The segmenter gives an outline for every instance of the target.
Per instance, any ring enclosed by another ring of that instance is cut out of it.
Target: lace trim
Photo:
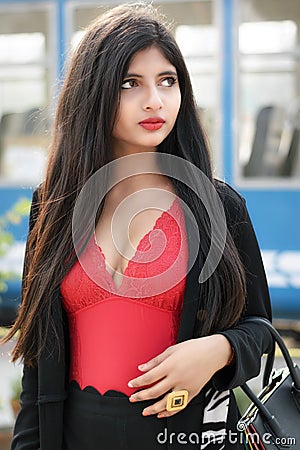
[[[142,298],[138,300],[171,311],[181,311],[186,280],[188,253],[184,218],[179,201],[176,197],[170,208],[159,216],[151,230],[140,240],[134,256],[129,262],[124,273],[128,278],[123,278],[120,286],[117,291],[113,279],[106,268],[105,256],[93,238],[89,246],[88,259],[89,274],[86,274],[79,262],[74,265],[61,284],[61,290],[66,311],[72,313],[111,296],[112,290],[115,296]],[[169,289],[157,295],[149,295],[154,277],[163,273],[172,266],[172,270],[165,276],[166,281],[170,281],[170,275],[174,281],[181,280]],[[95,277],[99,279],[101,275],[101,287],[94,281]],[[166,248],[156,257],[157,250],[161,250],[162,246]],[[147,252],[147,259],[145,262],[145,252]],[[140,283],[134,278],[141,279]],[[182,245],[182,252],[179,251]]]

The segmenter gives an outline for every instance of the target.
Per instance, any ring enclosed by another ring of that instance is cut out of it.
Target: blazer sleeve
[[[269,292],[265,272],[258,243],[246,205],[246,200],[239,195],[239,211],[238,218],[232,226],[232,235],[239,252],[241,259],[245,269],[246,279],[246,307],[243,316],[237,325],[231,329],[219,332],[229,340],[235,352],[235,357],[233,362],[216,373],[212,378],[212,383],[217,390],[233,389],[259,374],[261,365],[261,355],[271,350],[273,341],[270,333],[265,326],[251,323],[243,323],[243,317],[250,316],[260,316],[272,320],[271,306]]]
[[[21,409],[16,419],[13,433],[13,437],[11,446],[11,450],[37,450],[40,448],[39,429],[39,422],[37,401],[38,389],[38,366],[30,367],[24,364],[23,368],[22,383],[22,389],[20,399]],[[30,213],[29,218],[29,234],[33,227],[38,213],[38,188],[36,188],[33,193]],[[29,258],[28,245],[28,237],[27,239],[23,269],[21,294],[23,291],[24,281],[27,274]]]

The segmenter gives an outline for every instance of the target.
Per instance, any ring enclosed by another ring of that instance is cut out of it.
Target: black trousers
[[[201,448],[198,441],[201,436],[201,427],[203,412],[203,394],[200,393],[190,401],[186,408],[171,417],[158,419],[155,415],[143,416],[142,412],[145,407],[155,403],[158,399],[147,400],[142,402],[130,403],[126,395],[117,391],[110,391],[103,395],[99,394],[95,389],[89,387],[82,391],[74,381],[69,384],[69,390],[64,411],[64,450],[162,450],[169,449],[176,450]]]
[[[99,394],[94,388],[90,387],[81,390],[77,383],[72,381],[69,386],[67,399],[65,403],[64,414],[64,443],[63,450],[179,450],[187,449],[224,450],[243,450],[244,448],[242,436],[237,436],[236,424],[240,416],[236,404],[233,393],[230,394],[231,398],[228,417],[226,442],[221,443],[213,440],[208,443],[203,437],[204,394],[201,392],[189,402],[186,408],[171,417],[159,419],[155,415],[147,416],[142,415],[142,410],[160,399],[130,403],[127,396],[120,392],[112,390],[103,395]],[[234,432],[232,440],[229,438],[230,430]]]

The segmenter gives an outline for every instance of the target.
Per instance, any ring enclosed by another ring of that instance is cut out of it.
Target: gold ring
[[[184,409],[186,407],[188,400],[188,391],[186,390],[182,390],[178,391],[173,391],[167,395],[167,403],[166,410],[168,411],[172,411]]]

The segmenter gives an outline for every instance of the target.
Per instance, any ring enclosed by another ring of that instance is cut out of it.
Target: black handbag
[[[239,421],[237,425],[238,430],[243,432],[245,447],[251,450],[257,450],[278,449],[282,450],[287,449],[300,450],[300,371],[298,366],[294,364],[288,350],[283,341],[279,333],[267,319],[259,317],[246,317],[244,321],[260,324],[268,328],[272,335],[274,340],[274,345],[267,358],[263,379],[263,390],[257,395],[252,391],[246,383],[240,387],[252,402]],[[276,341],[288,366],[280,369],[273,369],[275,346]]]

